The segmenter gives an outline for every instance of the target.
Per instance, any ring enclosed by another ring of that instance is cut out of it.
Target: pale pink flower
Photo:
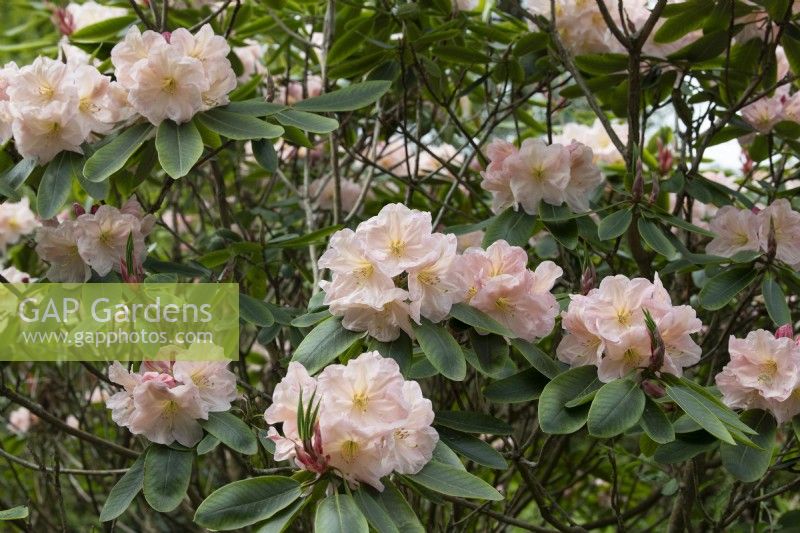
[[[109,367],[108,374],[110,380],[115,383],[123,386],[124,390],[117,392],[106,399],[106,407],[112,410],[112,420],[120,426],[127,427],[130,423],[135,408],[133,400],[133,395],[136,388],[142,381],[142,376],[137,373],[132,373],[123,367],[120,363],[116,361]]]
[[[599,168],[593,162],[593,154],[591,148],[581,143],[574,141],[567,146],[570,156],[570,179],[564,193],[564,199],[571,210],[575,212],[584,212],[589,210],[589,198],[594,191],[604,180]]]
[[[598,378],[605,383],[623,377],[634,370],[646,367],[650,364],[652,354],[649,335],[644,325],[638,325],[624,331],[615,342],[606,342],[605,347],[605,355],[601,360],[598,366]]]
[[[19,407],[10,412],[8,422],[6,426],[9,431],[19,436],[23,436],[29,432],[31,428],[39,422],[39,418],[24,407]]]
[[[173,31],[170,36],[170,46],[179,47],[186,56],[197,59],[204,63],[221,60],[225,60],[230,52],[230,47],[223,36],[216,35],[209,24],[205,24],[193,35],[187,29],[179,28]]]
[[[575,54],[598,53],[611,51],[615,42],[594,0],[556,0],[555,8],[556,27],[565,45]],[[525,4],[528,10],[535,14],[543,15],[549,19],[551,15],[551,0],[527,0]]]
[[[322,80],[319,76],[314,75],[306,77],[305,84],[300,81],[288,81],[285,86],[279,86],[275,101],[282,104],[293,105],[304,99],[311,98],[321,95],[323,90]],[[303,96],[305,91],[307,96]]]
[[[772,412],[778,424],[790,421],[797,415],[800,414],[800,387],[797,387],[787,399],[782,401],[770,400],[764,400],[765,403],[764,408]]]
[[[702,327],[702,322],[697,318],[695,310],[688,305],[676,306],[669,304],[661,309],[656,305],[649,306],[665,346],[665,353],[664,364],[660,370],[681,377],[683,368],[693,366],[699,362],[702,354],[702,348],[692,339],[691,334],[699,332]]]
[[[759,234],[760,246],[763,251],[768,251],[769,245],[770,224],[774,229],[774,238],[777,245],[775,258],[790,265],[800,264],[800,213],[793,210],[788,200],[782,198],[775,201],[759,214],[760,226]]]
[[[776,124],[786,119],[786,111],[788,107],[795,105],[795,101],[794,97],[790,96],[788,87],[782,86],[775,90],[774,96],[764,96],[752,103],[742,108],[741,113],[744,120],[761,133],[769,133]]]
[[[588,318],[587,328],[590,332],[601,337],[610,342],[616,342],[629,329],[643,323],[643,305],[652,295],[652,285],[650,281],[643,278],[630,279],[622,275],[605,277],[601,282],[599,287],[590,291],[584,315]]]
[[[238,395],[235,374],[229,370],[227,361],[178,361],[173,365],[172,374],[176,380],[186,384],[193,383],[197,389],[200,401],[205,411],[212,412],[228,411]],[[195,344],[195,349],[207,349],[200,345]]]
[[[133,108],[152,123],[157,125],[167,118],[179,123],[187,122],[204,107],[203,93],[211,89],[203,65],[200,60],[183,55],[177,47],[167,46],[158,46],[149,51],[148,57],[134,66],[133,83],[129,88],[128,99]]]
[[[415,314],[419,314],[434,322],[439,322],[447,316],[453,304],[461,300],[462,292],[455,274],[457,238],[451,234],[446,235],[437,233],[431,237],[431,247],[436,249],[437,253],[425,263],[408,270],[408,286],[409,294]]]
[[[408,416],[389,433],[386,445],[386,461],[393,471],[403,474],[412,475],[417,473],[431,460],[434,448],[439,439],[438,434],[431,426],[434,419],[434,414],[430,400],[424,398],[418,383],[413,381],[406,381],[403,385],[403,397]]]
[[[152,51],[167,46],[167,42],[162,34],[150,30],[141,33],[137,26],[133,25],[129,28],[124,39],[111,49],[111,59],[115,69],[115,78],[127,89],[134,86],[137,73],[134,68],[139,62],[147,59]]]
[[[706,247],[707,253],[726,257],[730,257],[741,251],[758,250],[760,245],[759,238],[759,217],[751,211],[746,209],[739,209],[733,206],[722,206],[710,222],[710,230],[716,235]]]
[[[562,326],[567,332],[557,347],[556,352],[557,358],[573,367],[588,365],[599,365],[606,347],[602,337],[590,331],[587,326],[589,322],[584,311],[590,298],[579,294],[573,294],[568,309],[562,313]]]
[[[318,378],[318,392],[324,399],[321,414],[322,419],[341,416],[353,422],[356,426],[373,429],[390,427],[389,421],[404,419],[408,416],[408,410],[404,404],[403,387],[404,381],[398,365],[393,359],[381,357],[377,351],[364,353],[344,365],[329,365]]]
[[[208,419],[208,411],[204,409],[197,387],[193,384],[184,384],[172,386],[157,379],[142,382],[136,388],[133,395],[134,409],[129,421],[128,427],[132,433],[142,435],[152,442],[167,445],[176,441],[184,446],[191,447],[198,443],[203,437],[203,431],[196,419]]]
[[[66,419],[65,421],[66,425],[75,429],[79,429],[80,425],[80,423],[77,417],[73,415],[69,415]]]
[[[372,337],[381,342],[390,342],[399,338],[401,330],[413,338],[414,334],[411,324],[411,320],[419,324],[420,318],[415,309],[411,308],[407,302],[408,292],[398,287],[380,292],[370,303],[358,302],[336,301],[331,303],[330,312],[335,315],[342,316],[342,325],[347,329],[354,331],[365,331]]]
[[[10,283],[30,283],[37,280],[27,273],[19,270],[13,266],[8,267],[0,270],[0,275],[6,280]]]
[[[91,276],[91,270],[80,255],[78,240],[82,234],[77,222],[68,220],[57,226],[44,226],[38,229],[36,236],[37,245],[36,252],[42,260],[46,261],[51,265],[46,276],[51,282],[86,282]]]
[[[619,164],[624,163],[623,157],[612,142],[608,133],[598,118],[591,126],[572,122],[567,124],[563,128],[562,133],[553,137],[553,143],[566,145],[574,141],[579,142],[587,146],[592,150],[593,162],[606,165]],[[623,143],[627,143],[627,129],[625,125],[620,123],[612,123],[612,129]]]
[[[324,418],[320,422],[320,428],[324,440],[323,449],[331,467],[335,468],[346,480],[353,484],[366,483],[381,491],[384,487],[380,479],[391,472],[391,465],[384,461],[384,444],[383,439],[377,439],[371,428],[362,426],[345,416]]]
[[[473,247],[480,247],[484,237],[485,232],[481,230],[474,231],[457,235],[457,252],[462,253],[467,249]]]
[[[242,73],[238,78],[238,82],[244,83],[250,80],[253,76],[266,74],[267,70],[263,59],[267,47],[252,39],[244,39],[245,46],[234,47],[233,50],[242,65]]]
[[[128,10],[124,8],[101,5],[91,0],[78,4],[71,1],[66,7],[66,11],[70,17],[72,31],[76,31],[88,26],[99,23],[112,18],[122,17],[128,15]]]
[[[299,401],[302,394],[304,408],[308,408],[317,387],[317,380],[311,377],[303,365],[296,362],[290,362],[288,367],[287,374],[275,388],[272,394],[272,404],[267,408],[264,417],[268,424],[274,424],[283,423],[283,434],[292,438],[298,438],[297,418]],[[315,403],[322,399],[318,394],[315,398]]]
[[[84,133],[80,123],[77,119],[77,108],[75,101],[63,101],[59,100],[43,107],[37,107],[33,105],[26,107],[24,117],[18,117],[13,121],[12,129],[16,149],[23,157],[37,160],[39,164],[44,164],[50,161],[60,152],[67,151],[82,153],[81,145],[84,140]]]
[[[19,70],[15,63],[11,62],[0,68],[0,145],[4,144],[12,137],[12,124],[14,119],[9,95],[7,94],[7,90],[12,80],[17,74]]]
[[[556,144],[547,146],[543,141],[534,139],[526,139],[522,144],[518,153],[507,158],[504,163],[511,176],[510,186],[515,200],[515,204],[520,204],[527,214],[538,214],[539,204],[542,201],[552,205],[560,205],[564,200],[564,192],[570,180],[570,153],[563,145]]]
[[[34,232],[40,225],[35,215],[30,208],[28,197],[24,197],[18,202],[6,202],[0,205],[0,254],[4,253],[8,247],[19,242],[21,238]]]
[[[134,257],[140,265],[147,254],[139,220],[133,215],[122,213],[117,209],[107,205],[103,205],[93,214],[85,214],[78,217],[77,223],[80,227],[80,233],[77,240],[79,252],[84,261],[96,271],[99,275],[104,276],[113,270],[120,268],[120,263],[126,256],[127,246],[129,237],[133,236]]]
[[[430,213],[413,210],[399,203],[385,205],[378,215],[359,224],[357,231],[363,238],[364,245],[370,256],[380,263],[383,270],[390,276],[398,275],[405,269],[412,268],[426,262],[432,254],[430,237],[432,233],[431,217]]]
[[[74,86],[70,82],[69,72],[66,64],[49,58],[39,56],[32,64],[20,68],[11,79],[6,91],[13,103],[14,114],[18,117],[28,112],[30,108],[35,108],[41,114],[48,105],[55,104],[58,109],[64,108],[69,109],[74,108],[78,100],[78,96]],[[47,115],[53,113],[42,113]]]
[[[506,241],[501,239],[494,242],[484,251],[473,251],[473,253],[481,253],[489,260],[490,270],[484,274],[490,278],[502,275],[521,275],[527,270],[528,256],[524,249],[518,246],[512,246]]]
[[[742,385],[755,389],[765,398],[780,401],[786,400],[796,388],[800,374],[800,348],[792,339],[777,338],[771,333],[764,330],[757,330],[749,333],[745,339],[738,339],[732,336],[729,340],[729,351],[731,360],[728,366],[735,374]]]

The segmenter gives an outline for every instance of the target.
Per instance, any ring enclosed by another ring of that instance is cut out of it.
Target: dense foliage
[[[799,527],[796,467],[800,451],[800,348],[793,335],[800,290],[800,205],[795,199],[800,131],[800,5],[790,0],[480,0],[379,1],[151,0],[66,5],[9,0],[0,27],[0,282],[236,283],[240,286],[240,357],[228,365],[154,361],[142,365],[0,362],[0,526],[26,531],[190,531],[239,529],[261,531],[785,531]]]

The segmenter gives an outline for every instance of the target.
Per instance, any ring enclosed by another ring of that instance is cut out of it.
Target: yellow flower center
[[[177,85],[177,81],[173,78],[170,77],[163,80],[162,86],[162,90],[167,93],[171,94],[175,92]]]
[[[498,309],[504,313],[513,311],[514,307],[510,302],[508,298],[504,297],[501,297],[496,300],[495,304]]]
[[[405,241],[397,240],[392,240],[389,245],[389,249],[392,256],[398,257],[402,255],[405,249],[406,245]]]
[[[355,459],[359,451],[360,447],[358,443],[352,440],[344,441],[341,447],[341,454],[344,460],[348,463],[352,463]]]
[[[623,360],[626,366],[635,367],[639,366],[640,360],[640,355],[634,349],[629,349],[624,352],[623,356]]]
[[[420,283],[426,285],[437,285],[440,281],[439,277],[432,272],[427,270],[424,270],[418,274],[417,278]]]
[[[760,364],[760,370],[759,381],[763,381],[768,382],[774,378],[778,371],[778,367],[777,363],[774,359],[770,359]]]
[[[353,397],[353,405],[362,412],[366,412],[368,404],[368,396],[366,391],[358,391]]]
[[[354,276],[360,279],[365,280],[371,277],[374,271],[374,267],[373,264],[365,261],[358,266],[353,272]]]

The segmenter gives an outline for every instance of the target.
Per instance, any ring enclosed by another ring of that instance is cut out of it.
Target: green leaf
[[[371,339],[369,349],[377,351],[384,357],[388,357],[395,360],[398,364],[404,376],[410,368],[412,362],[413,350],[413,344],[410,338],[405,332],[401,332],[400,336],[395,340],[388,343],[381,342]]]
[[[104,522],[112,520],[118,517],[125,512],[139,492],[143,489],[144,475],[145,452],[141,454],[124,475],[119,480],[110,491],[100,514],[100,521]]]
[[[561,222],[545,221],[544,225],[550,233],[561,245],[570,250],[574,250],[578,243],[579,228],[576,220],[572,219]]]
[[[206,128],[230,139],[239,140],[271,139],[281,136],[284,132],[283,128],[250,115],[231,112],[216,108],[196,115],[196,119]]]
[[[432,491],[451,496],[497,501],[502,500],[503,496],[493,487],[481,479],[461,469],[435,461],[430,461],[418,474],[407,476],[408,479]]]
[[[329,133],[337,129],[339,125],[337,120],[308,112],[293,110],[285,110],[274,115],[276,120],[284,125],[295,127],[307,132],[324,134]]]
[[[289,109],[287,105],[271,102],[266,102],[262,96],[241,101],[235,101],[222,108],[223,110],[239,114],[243,114],[261,117],[271,116],[283,110]]]
[[[314,530],[318,532],[333,533],[368,533],[369,527],[366,518],[356,504],[352,496],[335,492],[319,503],[317,507],[314,522]]]
[[[22,520],[28,517],[29,513],[28,507],[24,506],[19,506],[4,510],[0,510],[0,521]]]
[[[691,433],[678,434],[674,440],[659,447],[654,454],[654,459],[658,462],[664,464],[672,464],[684,462],[699,454],[714,448],[717,442],[712,436],[703,431],[698,431]]]
[[[436,370],[449,379],[456,381],[462,381],[466,375],[466,360],[461,348],[454,338],[443,326],[433,324],[426,319],[422,319],[422,323],[414,326],[414,333],[423,352]]]
[[[782,289],[778,283],[773,279],[771,275],[766,275],[762,283],[761,289],[767,311],[774,324],[779,327],[786,324],[792,324],[791,313],[786,298]]]
[[[590,407],[587,403],[570,409],[564,405],[571,400],[585,395],[596,389],[600,388],[601,384],[597,377],[596,367],[590,366],[580,366],[566,371],[555,378],[546,385],[539,399],[538,412],[540,428],[546,433],[553,434],[566,434],[573,433],[578,430],[586,423]]]
[[[291,504],[301,496],[301,486],[299,482],[289,477],[277,476],[264,476],[232,482],[218,489],[209,495],[198,507],[193,520],[202,527],[215,530],[230,530],[243,528],[271,517]]]
[[[522,210],[516,211],[512,208],[509,208],[498,215],[492,218],[486,229],[483,240],[483,246],[487,247],[497,240],[506,240],[510,245],[521,246],[525,246],[532,236],[536,223],[536,217],[529,215]]]
[[[267,140],[254,140],[252,143],[252,148],[254,157],[259,165],[270,173],[274,173],[277,169],[278,163],[278,157],[273,144]]]
[[[69,41],[80,43],[98,43],[106,41],[111,41],[118,42],[117,38],[123,29],[127,28],[137,20],[137,16],[127,15],[124,16],[111,18],[97,23],[88,25],[70,34]]]
[[[679,5],[683,8],[680,13],[667,19],[654,34],[653,38],[656,43],[668,43],[676,41],[689,33],[702,27],[711,8],[713,8],[713,2],[701,0],[693,0]]]
[[[614,239],[625,233],[629,226],[632,220],[632,209],[629,207],[622,210],[614,212],[608,215],[601,220],[598,226],[598,236],[601,241]]]
[[[169,512],[177,508],[186,494],[191,476],[193,460],[193,453],[189,451],[178,450],[163,445],[153,444],[148,448],[144,464],[144,473],[143,488],[146,501],[157,512]]]
[[[178,179],[186,175],[200,158],[203,151],[203,141],[199,131],[193,121],[187,122],[179,125],[170,120],[165,120],[159,125],[156,136],[156,147],[160,164],[166,173],[174,179]]]
[[[450,448],[468,459],[473,461],[479,464],[493,469],[504,470],[508,467],[507,463],[503,456],[488,443],[476,437],[460,432],[450,430],[446,428],[440,428],[438,431],[440,439]]]
[[[477,64],[484,64],[489,62],[490,58],[486,55],[474,49],[453,45],[446,45],[442,46],[432,47],[431,53],[437,56],[439,60],[445,60],[450,62],[468,65]]]
[[[758,277],[759,272],[750,265],[732,266],[706,281],[699,294],[699,300],[701,305],[705,308],[711,310],[717,310],[724,307],[740,292],[749,286]]]
[[[244,293],[240,293],[239,298],[239,308],[241,318],[247,322],[262,327],[268,327],[274,325],[274,318],[267,304],[263,301],[252,297]]]
[[[631,379],[625,378],[612,381],[602,386],[597,392],[589,410],[587,428],[591,435],[600,438],[609,438],[619,435],[636,424],[641,417],[645,406],[645,396],[638,383]]]
[[[80,160],[80,155],[72,152],[62,151],[48,164],[45,170],[37,192],[37,210],[41,219],[50,219],[59,212],[68,198],[72,188],[72,181],[79,169],[76,162]]]
[[[204,455],[216,449],[220,445],[220,440],[211,434],[206,434],[202,440],[197,444],[196,448],[196,452],[198,456]]]
[[[434,424],[444,426],[449,428],[467,433],[501,435],[508,435],[512,433],[513,429],[509,424],[492,416],[477,412],[463,411],[439,411],[435,416]]]
[[[364,332],[355,332],[345,329],[341,324],[341,317],[332,317],[325,320],[315,327],[303,340],[295,350],[291,361],[300,362],[310,374],[315,374],[353,345],[356,341],[364,336]]]
[[[241,420],[230,412],[211,412],[208,416],[208,420],[199,420],[202,427],[210,434],[214,436],[227,446],[233,450],[246,455],[253,455],[258,452],[257,444],[257,440],[252,430]]]
[[[537,345],[520,339],[515,339],[511,341],[511,345],[520,352],[531,365],[542,374],[551,380],[566,370],[567,366],[544,353]]]
[[[656,252],[668,259],[674,259],[677,255],[676,249],[658,226],[645,218],[638,219],[638,229],[640,234],[646,243]]]
[[[735,445],[735,441],[723,422],[719,419],[704,401],[689,389],[680,386],[672,385],[666,385],[666,395],[678,405],[688,416],[694,420],[706,431],[724,442]]]
[[[128,128],[92,154],[86,162],[83,169],[83,173],[87,180],[93,182],[100,182],[105,180],[124,166],[128,160],[150,136],[153,128],[150,124],[141,123]]]
[[[689,44],[674,53],[669,55],[667,59],[676,60],[684,60],[690,63],[698,63],[712,59],[723,53],[727,47],[729,42],[728,30],[726,29],[708,33],[694,40]]]
[[[28,178],[36,167],[36,160],[32,159],[23,159],[17,163],[10,169],[3,173],[0,177],[0,194],[14,201],[18,201],[21,197],[17,191]]]
[[[306,328],[314,326],[323,320],[331,316],[330,312],[326,310],[304,314],[293,319],[290,324],[295,327],[302,328]]]
[[[739,444],[734,446],[724,443],[720,444],[720,456],[723,466],[737,479],[744,482],[753,482],[762,478],[766,472],[771,462],[776,435],[776,421],[768,412],[761,410],[748,410],[743,413],[741,418],[744,423],[756,430],[758,434],[752,437],[753,442],[762,449]]]
[[[375,102],[391,88],[391,82],[382,80],[376,80],[356,83],[342,89],[298,102],[293,108],[297,110],[316,112],[336,112],[353,111],[367,106]]]
[[[609,53],[595,53],[591,54],[583,54],[575,57],[575,64],[581,70],[590,74],[601,75],[614,73],[627,70],[629,61],[627,54]]]
[[[466,324],[481,330],[503,336],[511,339],[515,338],[514,333],[510,331],[507,327],[480,310],[467,304],[461,303],[457,303],[452,306],[450,312],[450,316]]]
[[[492,402],[501,403],[515,403],[532,401],[538,398],[549,380],[534,368],[530,368],[511,376],[494,382],[486,386],[483,391],[485,397]]]
[[[374,490],[363,484],[360,488],[353,493],[354,500],[371,527],[379,533],[401,533],[393,520],[389,512],[379,499]]]
[[[639,423],[645,433],[651,439],[655,442],[661,444],[665,444],[675,439],[675,432],[674,427],[661,408],[655,401],[647,397],[643,413]]]
[[[342,225],[332,225],[309,233],[301,236],[293,236],[279,237],[267,242],[266,246],[270,248],[293,248],[304,247],[313,244],[319,244],[324,242],[326,237],[341,229]]]
[[[288,506],[276,513],[263,524],[257,531],[257,533],[283,533],[288,530],[288,526],[294,521],[306,505],[311,499],[311,497],[307,497],[296,500]]]
[[[398,529],[403,533],[423,533],[426,531],[420,522],[419,519],[403,495],[396,487],[392,481],[387,478],[384,482],[385,488],[383,492],[379,493],[378,500],[387,510]]]

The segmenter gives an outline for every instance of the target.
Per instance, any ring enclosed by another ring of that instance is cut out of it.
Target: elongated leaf
[[[493,487],[481,479],[461,469],[435,461],[431,461],[416,475],[406,476],[412,481],[432,491],[451,496],[497,501],[503,499],[502,495]]]
[[[442,326],[433,324],[424,318],[421,324],[413,328],[420,346],[430,362],[440,373],[449,379],[456,381],[462,381],[466,375],[466,361],[462,349],[449,332]]]
[[[646,243],[655,251],[668,259],[673,259],[677,254],[676,249],[658,226],[645,218],[640,218],[638,222],[638,229],[640,234]]]
[[[324,134],[329,133],[337,129],[340,124],[336,120],[309,112],[293,110],[285,110],[274,115],[275,119],[281,124],[295,127],[307,132]]]
[[[28,178],[36,167],[36,160],[32,159],[23,159],[17,163],[10,169],[0,175],[0,194],[14,201],[17,201],[21,198],[17,190]]]
[[[580,366],[562,373],[545,386],[539,399],[538,411],[540,427],[545,433],[556,434],[567,434],[575,432],[586,423],[590,406],[586,404],[571,408],[564,407],[566,403],[575,398],[585,395],[601,386],[597,376],[596,369],[592,366]]]
[[[343,353],[359,339],[363,337],[364,333],[350,331],[341,326],[341,317],[332,317],[325,320],[315,327],[303,340],[295,350],[292,360],[303,364],[310,374],[314,374]]]
[[[314,526],[315,531],[330,533],[368,533],[369,527],[366,518],[356,504],[352,496],[335,492],[318,504],[315,515]]]
[[[28,517],[29,513],[28,507],[24,506],[19,506],[4,510],[0,510],[0,521],[22,520]]]
[[[196,448],[196,452],[198,456],[204,455],[216,449],[220,445],[220,440],[213,435],[207,433],[202,440],[197,444]]]
[[[127,472],[123,475],[110,491],[100,515],[100,521],[104,522],[112,520],[118,517],[127,510],[133,500],[139,492],[143,489],[144,475],[144,466],[146,454],[143,452],[131,466]]]
[[[717,310],[724,307],[740,292],[746,288],[757,278],[759,274],[757,270],[748,265],[730,267],[707,281],[699,293],[699,301],[704,308],[711,310]]]
[[[515,339],[511,341],[511,345],[520,352],[531,365],[542,374],[552,380],[553,379],[567,369],[566,365],[554,359],[546,354],[536,345],[520,339]]]
[[[410,368],[412,362],[413,346],[411,339],[402,331],[399,338],[394,341],[386,343],[371,340],[369,349],[377,351],[384,357],[388,357],[394,359],[398,364],[404,376]]]
[[[298,102],[293,108],[297,110],[316,112],[332,112],[353,111],[367,106],[375,102],[390,89],[391,81],[376,80],[353,84],[345,88]]]
[[[176,509],[185,496],[191,476],[193,459],[193,453],[189,451],[184,451],[165,446],[154,444],[148,448],[144,464],[144,474],[143,487],[145,499],[152,508],[160,512],[169,512]]]
[[[250,115],[235,113],[217,108],[196,115],[196,119],[208,129],[230,139],[239,140],[271,139],[281,136],[284,132],[283,128]]]
[[[735,445],[735,442],[731,434],[725,426],[708,406],[690,390],[679,386],[667,385],[666,390],[667,396],[675,402],[688,416],[694,420],[704,429],[709,433],[724,442]]]
[[[257,530],[257,533],[283,533],[289,530],[288,528],[297,517],[311,498],[301,498],[296,500],[288,506],[276,513],[264,524]]]
[[[639,424],[650,439],[659,444],[665,444],[675,439],[675,430],[672,424],[658,404],[647,396],[644,410],[641,418]]]
[[[39,216],[43,219],[49,219],[57,214],[68,198],[72,187],[72,181],[77,171],[76,162],[80,160],[80,155],[72,152],[62,151],[47,165],[37,192],[37,209]]]
[[[468,433],[482,434],[505,435],[511,434],[513,428],[507,423],[492,416],[477,412],[461,411],[440,411],[436,414],[434,424],[441,425],[456,430]]]
[[[503,456],[488,443],[480,439],[468,434],[443,428],[438,429],[440,439],[454,451],[471,460],[477,463],[490,468],[501,470],[505,470],[508,466]]]
[[[326,310],[304,314],[293,319],[290,324],[295,327],[302,328],[306,328],[314,326],[323,320],[331,316],[330,312]]]
[[[128,160],[151,135],[153,127],[149,124],[142,123],[130,127],[93,153],[85,163],[83,173],[88,181],[97,182],[103,181],[122,168]]]
[[[775,444],[776,428],[776,421],[768,412],[761,410],[749,410],[742,414],[742,421],[759,433],[752,437],[753,442],[762,449],[741,445],[732,446],[723,442],[720,446],[720,456],[723,466],[736,478],[744,482],[753,482],[761,479],[766,472],[770,464]]]
[[[783,325],[792,323],[791,313],[784,292],[778,283],[769,275],[764,277],[761,288],[767,311],[774,324],[779,327]]]
[[[119,17],[109,18],[96,23],[85,26],[70,34],[69,38],[71,42],[88,43],[96,43],[113,40],[114,42],[118,41],[117,37],[121,31],[131,25],[138,18],[131,15],[126,15]]]
[[[613,239],[618,237],[625,233],[629,226],[632,220],[632,209],[630,207],[614,212],[608,215],[601,220],[598,226],[598,236],[601,241]]]
[[[684,462],[701,453],[709,450],[715,447],[718,441],[714,437],[703,431],[699,431],[691,433],[678,434],[674,440],[659,447],[654,454],[654,459],[658,462],[664,464],[672,464]]]
[[[322,228],[301,236],[279,237],[267,242],[266,246],[270,248],[291,248],[304,247],[312,244],[316,244],[324,242],[325,238],[343,227],[340,225],[334,225],[328,227]]]
[[[299,482],[291,478],[280,476],[262,476],[233,482],[218,489],[208,496],[197,509],[194,519],[199,526],[215,530],[230,530],[243,528],[271,517],[297,500],[301,494],[301,487]]]
[[[214,436],[231,449],[246,455],[254,455],[257,451],[257,440],[252,430],[241,420],[230,412],[211,412],[208,419],[198,421],[208,433]]]
[[[485,397],[492,402],[503,403],[515,403],[532,401],[538,398],[549,380],[534,368],[530,368],[503,379],[494,382],[486,386],[483,391]]]
[[[175,180],[186,175],[200,158],[203,151],[203,141],[199,131],[193,121],[187,122],[179,125],[170,120],[165,120],[159,125],[156,136],[156,147],[160,164],[167,174]]]
[[[383,492],[379,493],[377,499],[387,510],[398,529],[403,533],[423,533],[425,530],[416,514],[403,495],[397,488],[391,480],[387,479],[384,482],[385,488]]]
[[[515,246],[525,246],[533,234],[536,222],[536,217],[529,215],[522,210],[516,211],[512,208],[509,208],[498,215],[492,218],[485,232],[483,240],[483,246],[487,247],[494,242],[502,239]]]
[[[466,324],[482,330],[512,339],[516,336],[505,326],[482,311],[464,303],[457,303],[451,307],[450,316]]]
[[[272,174],[277,170],[278,162],[278,157],[273,144],[269,140],[252,140],[252,148],[254,157],[260,166]]]
[[[269,307],[261,300],[252,297],[244,293],[240,293],[239,298],[239,306],[241,318],[247,322],[262,327],[268,327],[273,325],[275,321]]]
[[[597,392],[589,410],[587,426],[590,435],[601,438],[610,438],[622,433],[636,424],[641,417],[645,406],[645,396],[638,383],[631,379],[617,379],[602,386]]]
[[[353,497],[355,502],[365,517],[372,528],[379,533],[401,533],[393,520],[387,509],[379,499],[376,493],[365,485],[362,485],[357,491],[353,492]]]

